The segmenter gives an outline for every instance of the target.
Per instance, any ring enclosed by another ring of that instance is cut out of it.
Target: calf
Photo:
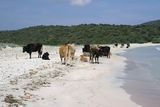
[[[45,60],[51,60],[49,58],[49,54],[50,53],[46,52],[42,55],[42,59]]]
[[[84,55],[80,55],[80,61],[83,62],[88,62],[88,57]]]

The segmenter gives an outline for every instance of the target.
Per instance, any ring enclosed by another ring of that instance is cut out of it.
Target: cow
[[[117,47],[118,47],[118,43],[115,43],[114,46]]]
[[[42,44],[40,43],[32,43],[30,44],[25,45],[27,46],[23,46],[23,54],[25,52],[29,53],[30,58],[31,60],[31,53],[34,52],[38,51],[38,58],[41,58],[42,52]]]
[[[122,42],[120,48],[123,48],[125,44],[123,43]]]
[[[108,46],[99,46],[100,50],[100,54],[99,52],[100,56],[107,56],[107,58],[110,58],[111,52],[110,51],[110,47]]]
[[[131,47],[130,46],[130,43],[127,43],[126,49],[127,48]]]
[[[87,44],[83,46],[85,47],[82,48],[83,55],[89,56],[90,54],[90,46],[91,45]]]
[[[59,53],[62,65],[63,64],[67,64],[67,61],[71,59],[72,61],[74,58],[75,52],[75,48],[74,44],[67,44],[60,46],[59,51]],[[64,60],[64,61],[63,62],[63,60]]]
[[[42,59],[45,60],[51,60],[49,58],[49,54],[50,53],[46,52],[42,55]]]
[[[82,52],[90,52],[90,46],[91,45],[87,44],[83,46],[85,47],[82,49]]]
[[[88,57],[84,55],[80,55],[80,61],[83,62],[88,62]]]
[[[99,48],[96,46],[91,46],[90,51],[90,59],[91,63],[98,63],[99,65],[99,60],[100,52],[100,48]]]

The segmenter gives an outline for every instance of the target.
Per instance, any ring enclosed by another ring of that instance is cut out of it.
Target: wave
[[[156,47],[156,50],[160,51],[160,47]]]

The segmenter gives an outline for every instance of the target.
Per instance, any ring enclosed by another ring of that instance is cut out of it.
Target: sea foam
[[[160,47],[156,47],[156,50],[160,51]]]

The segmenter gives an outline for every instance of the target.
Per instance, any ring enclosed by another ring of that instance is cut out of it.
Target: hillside
[[[160,20],[156,20],[158,21],[153,21],[134,26],[128,25],[119,25],[99,24],[84,24],[72,26],[57,26],[59,25],[53,26],[55,25],[47,26],[42,26],[44,25],[20,29],[21,30],[7,31],[0,31],[0,42],[7,43],[13,43],[21,45],[33,42],[42,42],[40,43],[51,45],[55,45],[62,44],[67,42],[79,44],[94,43],[102,44],[120,42],[126,43],[127,42],[141,43],[148,42],[160,42],[160,28],[159,26]]]
[[[155,20],[153,21],[148,22],[141,24],[143,25],[147,25],[160,27],[160,20]]]

